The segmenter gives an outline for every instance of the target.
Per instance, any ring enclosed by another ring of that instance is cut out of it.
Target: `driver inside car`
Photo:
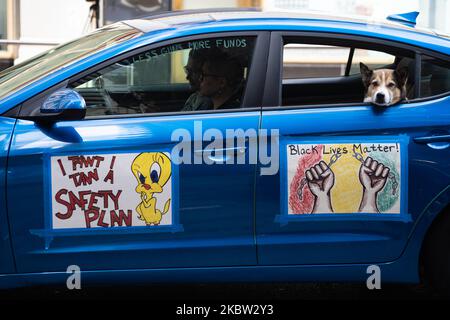
[[[200,94],[199,90],[200,84],[201,69],[207,55],[205,50],[192,50],[189,52],[189,56],[187,64],[184,68],[186,73],[186,79],[189,81],[191,88],[194,92],[189,97],[186,101],[184,106],[181,111],[192,111],[210,109],[212,108],[212,100],[209,98]]]

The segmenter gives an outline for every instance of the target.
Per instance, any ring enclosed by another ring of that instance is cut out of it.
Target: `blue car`
[[[391,16],[384,23],[307,14],[223,10],[219,12],[189,11],[115,23],[0,72],[0,288],[48,284],[65,286],[71,270],[79,270],[83,284],[100,283],[274,281],[366,281],[378,269],[381,282],[417,283],[424,277],[438,288],[450,290],[450,43],[449,37],[415,27],[415,13]]]

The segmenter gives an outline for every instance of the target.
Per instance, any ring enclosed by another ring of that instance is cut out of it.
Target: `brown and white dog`
[[[363,82],[365,89],[365,93],[364,102],[369,102],[379,106],[387,107],[395,104],[406,98],[406,84],[408,76],[408,72],[406,67],[398,68],[396,70],[388,69],[371,70],[364,64],[360,62],[360,68]]]

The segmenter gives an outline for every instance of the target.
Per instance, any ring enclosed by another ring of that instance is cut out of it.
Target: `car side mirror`
[[[72,89],[60,89],[53,93],[44,100],[38,114],[29,115],[21,117],[21,119],[30,120],[38,123],[49,124],[61,121],[71,121],[82,120],[86,114],[86,104],[84,98],[79,93]]]

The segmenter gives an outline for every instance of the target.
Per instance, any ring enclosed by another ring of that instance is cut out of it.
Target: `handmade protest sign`
[[[50,158],[51,201],[52,229],[105,228],[146,226],[151,227],[172,224],[172,164],[169,153],[163,152],[144,152],[141,153],[96,154],[84,155],[54,156]]]
[[[401,199],[400,195],[402,190],[401,181],[401,162],[402,152],[400,143],[391,143],[377,142],[363,143],[300,144],[286,144],[287,168],[288,214],[331,213],[400,213]]]

